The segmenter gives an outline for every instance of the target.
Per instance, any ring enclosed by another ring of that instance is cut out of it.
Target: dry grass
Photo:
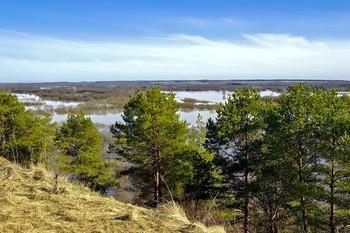
[[[0,157],[0,232],[80,232],[130,232],[134,233],[141,232],[182,232],[187,233],[193,232],[204,233],[209,232],[216,233],[225,232],[222,227],[216,227],[208,228],[199,223],[191,223],[186,217],[182,209],[173,202],[161,207],[157,210],[151,210],[119,202],[111,198],[102,197],[98,194],[91,191],[85,187],[75,185],[68,182],[62,177],[58,178],[57,187],[53,173],[49,172],[42,166],[34,166],[28,169],[23,168]]]

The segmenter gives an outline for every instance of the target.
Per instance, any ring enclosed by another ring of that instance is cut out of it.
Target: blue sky
[[[166,1],[70,0],[51,1],[43,0],[1,0],[0,5],[0,82],[72,81],[163,79],[252,79],[266,78],[345,79],[350,80],[350,70],[348,66],[350,59],[350,1],[340,0],[288,0],[244,0],[170,0]]]

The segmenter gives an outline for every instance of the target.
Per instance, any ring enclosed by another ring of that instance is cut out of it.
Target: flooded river
[[[31,102],[36,104],[26,106],[27,109],[38,110],[52,109],[56,109],[62,107],[77,107],[81,102],[67,102],[57,101],[43,100],[38,96],[27,94],[16,94],[20,102]],[[225,101],[231,93],[223,91],[220,92],[214,91],[194,92],[182,91],[177,92],[173,92],[176,94],[176,100],[179,102],[183,102],[184,99],[187,98],[195,99],[199,101],[205,101],[209,104],[217,104]],[[186,120],[190,125],[195,125],[199,113],[202,117],[202,119],[205,123],[209,118],[215,118],[217,112],[210,110],[202,110],[194,109],[191,111],[179,111],[181,121],[182,120]],[[122,121],[122,112],[115,112],[109,112],[102,114],[92,113],[94,114],[86,114],[91,118],[93,122],[102,124],[107,126],[113,124],[118,121]],[[68,114],[63,114],[53,113],[52,120],[56,122],[61,122],[66,120]],[[269,91],[265,91],[261,92],[261,96],[276,96],[280,94],[275,92]]]

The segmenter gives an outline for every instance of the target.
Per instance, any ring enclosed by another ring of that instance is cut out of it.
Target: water
[[[99,115],[95,114],[91,115],[86,115],[86,116],[91,118],[92,121],[96,123],[100,123],[106,125],[110,125],[116,123],[117,121],[120,122],[122,121],[122,116],[121,118],[122,112],[118,113],[110,113],[103,115]],[[68,114],[60,114],[54,113],[52,116],[52,121],[57,122],[59,122],[66,121]]]
[[[219,91],[201,91],[195,92],[183,91],[174,92],[176,95],[176,100],[182,103],[184,98],[192,98],[201,101],[207,101],[212,104],[217,104],[225,101],[232,92]],[[39,102],[44,105],[38,106],[26,106],[27,109],[37,110],[42,109],[48,108],[55,109],[62,107],[77,107],[80,102],[70,102],[54,101],[42,100],[39,96],[28,94],[16,94],[20,102]],[[209,110],[195,110],[189,112],[179,111],[181,121],[182,120],[186,120],[190,125],[195,125],[197,120],[198,114],[202,115],[202,119],[205,123],[209,118],[216,118],[216,112]],[[117,122],[122,122],[122,112],[102,114],[91,114],[86,116],[90,117],[92,121],[96,123],[100,123],[108,126]],[[52,121],[59,122],[66,121],[68,114],[60,114],[54,113],[52,116]],[[281,94],[267,90],[260,93],[263,96],[277,96]]]
[[[210,104],[216,104],[225,102],[230,95],[234,92],[222,91],[199,91],[195,92],[185,91],[178,91],[173,93],[177,94],[176,95],[175,98],[178,102],[183,103],[185,98],[190,98],[195,99],[201,101],[206,101]],[[260,92],[260,95],[263,97],[271,96],[272,97],[281,95],[281,93],[274,92],[269,90],[264,91]]]
[[[186,112],[178,112],[180,115],[180,120],[185,120],[191,125],[195,125],[197,120],[198,114],[202,115],[202,120],[205,122],[211,117],[215,118],[216,114],[216,112],[207,110],[203,111],[195,110],[196,111]],[[122,117],[122,112],[118,113],[110,113],[103,115],[87,115],[85,116],[90,117],[93,122],[103,124],[108,126],[117,122],[123,122]],[[60,114],[54,113],[52,116],[52,121],[57,122],[61,122],[66,121],[68,114]]]
[[[55,109],[61,107],[76,107],[83,102],[65,102],[59,101],[43,100],[38,96],[30,94],[15,94],[20,102],[29,102],[42,103],[42,106],[51,106]],[[28,106],[29,107],[28,109],[36,110],[40,107],[34,106]]]
[[[203,111],[195,110],[197,111],[185,112],[179,112],[180,114],[180,120],[185,120],[193,126],[194,125],[196,125],[196,122],[198,118],[198,114],[200,114],[203,122],[208,122],[206,121],[210,118],[215,118],[216,116],[216,111],[207,110]]]
[[[20,102],[25,102],[27,101],[36,102],[40,101],[40,97],[35,95],[29,94],[15,94]]]
[[[230,94],[229,92],[207,91],[200,91],[196,92],[184,91],[180,91],[176,92],[172,92],[176,94],[175,98],[179,103],[184,102],[183,100],[186,98],[190,98],[202,101],[208,101],[209,103],[216,104],[221,102],[225,100],[229,96],[226,94]]]
[[[274,92],[269,90],[265,90],[267,91],[261,91],[260,93],[261,97],[264,97],[269,96],[273,97],[281,95],[281,93]]]

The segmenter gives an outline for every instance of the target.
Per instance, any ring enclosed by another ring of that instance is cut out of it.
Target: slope
[[[12,163],[1,157],[0,159],[0,232],[75,232],[79,233],[86,232],[104,233],[105,232],[128,232],[132,233],[143,232],[179,232],[188,233],[192,232],[205,233],[216,233],[225,232],[222,227],[214,227],[208,228],[199,223],[191,223],[186,217],[182,210],[176,204],[171,202],[155,210],[135,206],[119,202],[111,198],[102,197],[97,193],[91,192],[88,188],[67,182],[64,178],[60,177],[56,180],[53,173],[48,171],[42,166],[33,166],[29,168],[24,168]]]

